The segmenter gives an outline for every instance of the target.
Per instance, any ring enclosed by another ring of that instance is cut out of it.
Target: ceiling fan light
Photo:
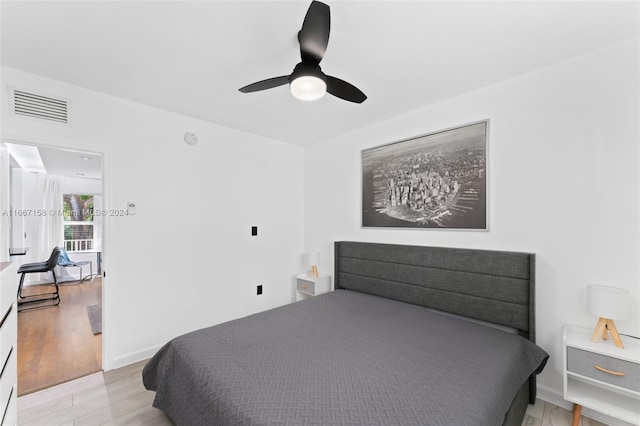
[[[315,76],[305,75],[293,79],[290,84],[290,90],[293,96],[300,100],[311,101],[322,98],[326,92],[327,86],[324,80]]]

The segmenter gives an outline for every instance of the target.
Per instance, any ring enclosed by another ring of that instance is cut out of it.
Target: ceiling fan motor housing
[[[321,79],[326,85],[327,81],[326,75],[321,71],[321,67],[318,65],[310,65],[300,61],[295,67],[289,78],[290,83],[299,77],[306,76],[315,77]]]

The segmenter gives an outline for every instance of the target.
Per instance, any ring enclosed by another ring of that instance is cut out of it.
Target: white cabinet
[[[16,425],[17,405],[17,310],[16,304],[17,280],[17,263],[0,263],[0,418],[1,426]]]
[[[309,296],[313,296],[327,292],[331,290],[331,277],[326,274],[320,274],[316,277],[307,273],[304,273],[296,276],[296,289],[298,294],[303,296],[297,298],[299,299],[304,297],[304,295]]]
[[[565,325],[563,343],[563,364],[564,398],[574,404],[574,425],[579,418],[583,406],[635,425],[640,425],[640,340],[629,336],[622,336],[625,349],[617,348],[610,340],[593,343],[590,339],[593,330],[569,325]]]

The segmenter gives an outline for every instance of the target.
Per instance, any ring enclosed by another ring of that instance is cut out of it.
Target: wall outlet
[[[257,295],[261,295],[263,291],[262,285],[258,285],[257,288]]]
[[[258,234],[258,227],[256,226],[252,226],[251,231],[251,235],[253,236],[257,236]]]

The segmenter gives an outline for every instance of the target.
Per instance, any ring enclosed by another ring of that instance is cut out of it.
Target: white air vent
[[[13,88],[10,91],[10,96],[12,96],[11,103],[13,107],[13,113],[17,116],[31,117],[36,119],[52,121],[65,124],[69,124],[69,100],[62,98],[57,98],[19,89]]]

